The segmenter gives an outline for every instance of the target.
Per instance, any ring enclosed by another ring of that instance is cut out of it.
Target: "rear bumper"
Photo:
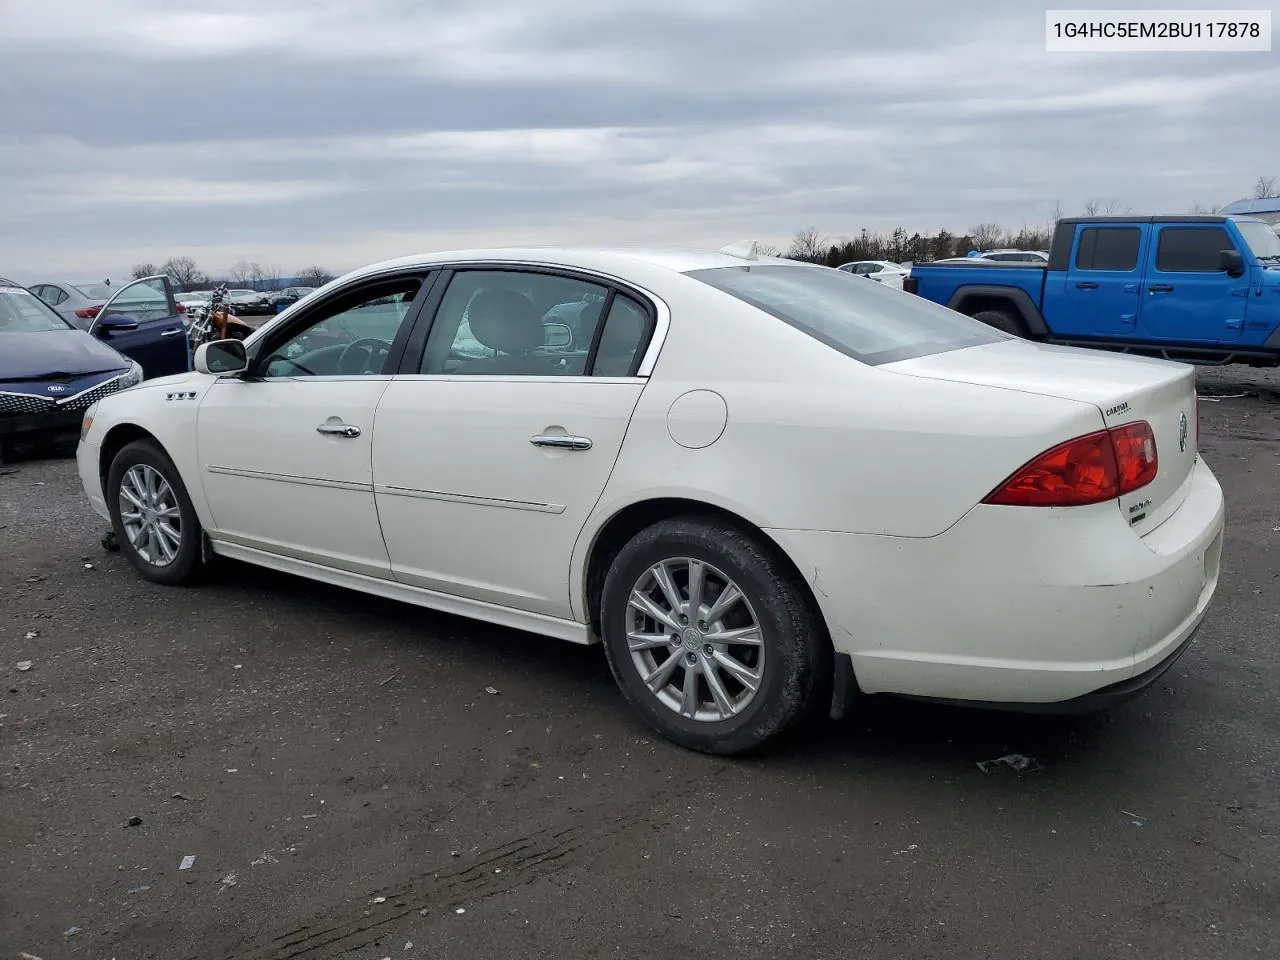
[[[826,620],[836,653],[848,656],[857,691],[1021,709],[1087,710],[1137,694],[1172,664],[1202,623],[1218,585],[1224,518],[1223,492],[1203,461],[1196,466],[1183,503],[1160,526],[1140,537],[1127,527],[1114,502],[1065,511],[981,506],[937,538],[902,538],[809,531],[769,531],[805,572]]]

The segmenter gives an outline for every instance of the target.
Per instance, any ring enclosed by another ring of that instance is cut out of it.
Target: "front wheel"
[[[147,579],[166,585],[177,585],[194,579],[201,562],[202,528],[177,468],[155,441],[139,440],[128,444],[116,455],[109,469],[105,493],[117,543],[132,565]]]
[[[735,527],[694,517],[665,520],[638,533],[617,555],[607,575],[602,598],[602,636],[611,671],[627,699],[656,732],[678,744],[707,753],[730,755],[753,749],[789,729],[813,713],[827,690],[832,661],[826,630],[812,600],[770,544]]]

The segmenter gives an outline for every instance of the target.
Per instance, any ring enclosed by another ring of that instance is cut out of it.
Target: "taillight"
[[[1013,474],[982,502],[992,505],[1065,507],[1103,502],[1132,492],[1151,482],[1157,474],[1158,464],[1154,434],[1147,422],[1137,422],[1079,437],[1054,447],[1035,458]]]
[[[90,306],[92,307],[80,308],[75,311],[77,317],[84,319],[93,319],[99,312],[101,307],[95,306]]]
[[[910,276],[908,276],[903,279],[903,284],[902,288],[904,292],[916,294],[918,290],[918,279]]]

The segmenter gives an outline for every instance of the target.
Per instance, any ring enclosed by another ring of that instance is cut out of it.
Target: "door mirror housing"
[[[549,348],[566,348],[572,345],[572,330],[568,325],[561,323],[549,322],[543,324],[544,332],[544,345]]]
[[[1244,262],[1242,254],[1234,249],[1220,250],[1219,269],[1223,270],[1230,276],[1234,278],[1242,276],[1244,272]]]
[[[243,342],[238,340],[222,340],[205,343],[199,346],[195,352],[194,365],[197,372],[217,376],[235,375],[244,372],[248,367],[247,353]]]

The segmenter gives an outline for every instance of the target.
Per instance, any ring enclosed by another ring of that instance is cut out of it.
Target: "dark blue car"
[[[18,443],[78,433],[84,411],[96,400],[147,379],[190,370],[189,349],[184,323],[166,278],[152,277],[123,286],[102,308],[88,332],[75,328],[24,287],[0,278],[0,456]]]

